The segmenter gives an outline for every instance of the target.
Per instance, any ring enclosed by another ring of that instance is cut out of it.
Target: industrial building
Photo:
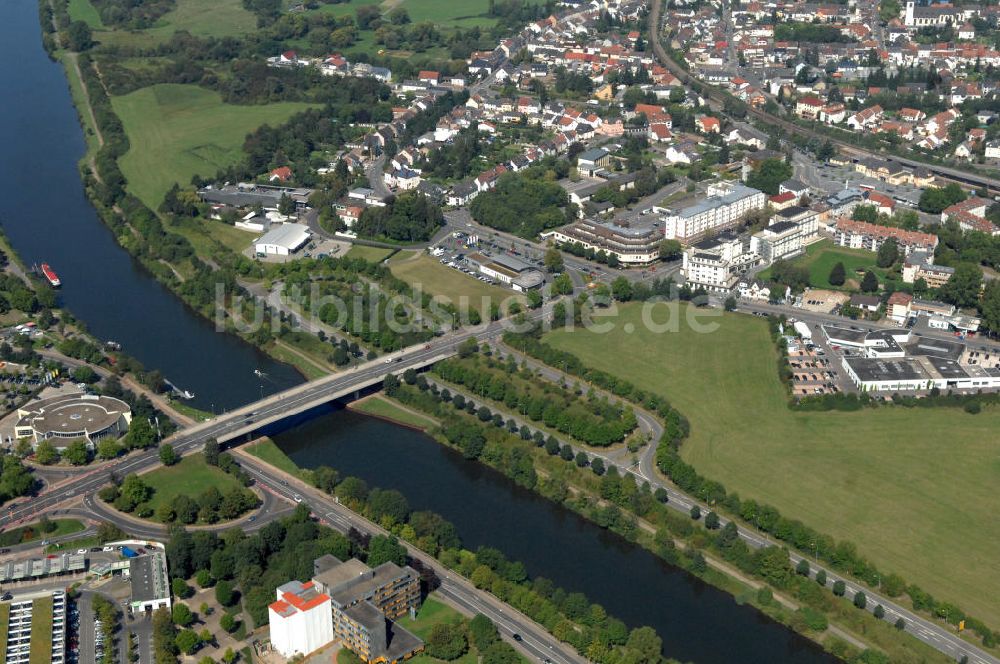
[[[62,395],[28,403],[18,409],[18,420],[15,426],[15,437],[29,439],[36,447],[42,440],[49,440],[56,449],[64,449],[71,441],[82,438],[92,444],[96,441],[107,436],[118,437],[126,432],[132,417],[130,408],[125,402],[112,397],[79,393]]]
[[[131,596],[129,606],[134,615],[142,612],[151,612],[161,608],[171,609],[171,592],[170,581],[167,571],[167,565],[166,556],[163,550],[155,548],[147,553],[128,559],[128,574],[130,582]]]
[[[294,253],[310,241],[311,234],[308,227],[302,224],[290,223],[285,223],[273,228],[255,241],[255,251],[258,256],[266,256],[270,255],[287,256]]]
[[[725,181],[709,185],[706,191],[707,198],[693,205],[678,211],[663,208],[653,207],[654,212],[660,214],[664,227],[664,239],[676,239],[685,244],[694,242],[711,232],[725,230],[735,227],[752,211],[764,208],[766,204],[766,195],[762,192],[739,183]]]
[[[227,184],[221,187],[209,186],[197,190],[199,197],[206,202],[240,208],[249,207],[260,204],[264,209],[277,210],[283,196],[288,196],[295,204],[297,209],[306,209],[309,197],[314,193],[312,189],[262,185],[250,183],[239,183],[235,185]]]
[[[9,601],[0,602],[0,651],[3,655],[2,661],[7,664],[63,664],[66,660],[67,598],[64,589],[19,594]]]
[[[22,581],[34,581],[45,578],[77,573],[86,571],[87,565],[85,555],[76,553],[55,554],[50,557],[15,560],[10,560],[0,563],[0,583],[8,583]]]
[[[510,286],[517,291],[524,292],[531,289],[540,287],[544,282],[544,276],[536,269],[527,263],[514,257],[501,254],[495,256],[476,253],[466,255],[466,260],[477,267],[480,273],[488,277]]]

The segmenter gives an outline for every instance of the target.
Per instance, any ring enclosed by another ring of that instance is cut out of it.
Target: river
[[[235,336],[216,332],[214,324],[193,312],[120,247],[85,197],[77,163],[85,151],[84,138],[61,65],[50,60],[42,47],[37,3],[32,0],[7,0],[0,3],[0,53],[7,64],[0,71],[0,152],[0,180],[5,184],[0,207],[0,223],[27,266],[47,261],[63,280],[58,300],[102,340],[116,340],[146,367],[158,369],[179,388],[196,393],[191,405],[207,410],[231,409],[303,381],[293,367],[277,362]],[[266,375],[261,380],[253,373],[256,368]]]
[[[413,510],[432,509],[454,523],[465,546],[473,550],[482,545],[497,547],[513,560],[522,560],[531,576],[544,576],[569,591],[581,591],[631,627],[650,625],[663,637],[665,655],[700,664],[774,664],[780,662],[800,664],[824,664],[837,661],[814,644],[748,606],[737,604],[733,597],[660,560],[647,551],[595,525],[567,509],[518,486],[503,475],[477,462],[468,461],[422,433],[341,409],[273,436],[277,443],[298,465],[309,469],[326,463],[344,475],[360,476],[372,486],[397,489],[407,497]]]

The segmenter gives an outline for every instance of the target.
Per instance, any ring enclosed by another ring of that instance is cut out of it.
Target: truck
[[[802,321],[796,321],[794,324],[794,328],[797,334],[805,341],[812,341],[812,332],[809,327],[808,324]]]

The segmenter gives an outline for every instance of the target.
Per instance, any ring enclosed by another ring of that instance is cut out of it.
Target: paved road
[[[438,592],[467,611],[485,614],[496,623],[502,636],[523,653],[534,659],[548,659],[557,664],[577,664],[587,661],[568,646],[547,633],[545,629],[523,614],[483,591],[478,590],[467,581],[446,568],[427,554],[403,541],[411,558],[418,560],[425,567],[433,570],[441,584]],[[384,530],[341,505],[333,498],[295,478],[240,453],[240,463],[259,485],[281,497],[307,505],[315,516],[341,532],[345,533],[352,528],[369,535],[388,534]],[[514,633],[521,637],[520,641],[513,638]]]

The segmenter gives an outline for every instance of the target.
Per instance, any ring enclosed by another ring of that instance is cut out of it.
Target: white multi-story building
[[[752,211],[763,208],[766,204],[765,193],[736,182],[720,182],[710,185],[706,190],[707,198],[693,205],[678,211],[654,207],[654,211],[660,214],[665,227],[665,239],[676,239],[686,244],[696,241],[710,232],[724,230],[734,227]]]
[[[808,245],[818,240],[818,215],[815,211],[796,206],[778,212],[771,224],[751,237],[750,250],[758,254],[765,264],[797,255]]]
[[[751,252],[747,252],[744,240],[733,233],[726,233],[701,241],[689,247],[684,251],[682,261],[682,272],[691,288],[702,287],[709,291],[726,292],[732,290],[741,275],[758,262],[758,256]]]
[[[552,239],[557,245],[569,245],[578,244],[595,252],[603,251],[609,255],[614,255],[622,265],[631,266],[649,265],[659,260],[659,244],[664,238],[653,226],[641,227],[627,227],[610,223],[605,223],[595,220],[584,220],[574,224],[542,234],[543,239]]]
[[[50,664],[64,664],[66,657],[67,601],[65,590],[59,589],[19,594],[9,601],[0,602],[5,609],[6,621],[0,628],[0,660],[7,664],[27,664],[38,661]],[[33,642],[41,643],[49,648],[47,652],[33,647]],[[32,640],[33,625],[36,633]],[[40,633],[45,629],[49,633]]]
[[[329,596],[318,591],[313,582],[289,581],[276,589],[277,600],[268,606],[271,643],[277,652],[289,659],[297,655],[308,655],[334,640],[333,617],[331,600]]]

